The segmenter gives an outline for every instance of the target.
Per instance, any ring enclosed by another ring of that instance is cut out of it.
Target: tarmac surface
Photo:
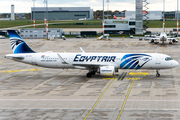
[[[161,77],[156,77],[156,73],[155,70],[120,70],[116,74],[116,76],[110,77],[104,77],[97,74],[91,78],[86,78],[87,70],[71,69],[55,69],[45,68],[24,64],[9,60],[3,57],[7,54],[12,54],[12,50],[10,44],[9,39],[0,39],[0,120],[51,120],[49,119],[58,120],[116,120],[116,119],[123,120],[176,120],[180,119],[180,96],[179,92],[180,88],[180,66],[172,69],[160,70]],[[180,47],[179,43],[171,45],[167,44],[163,45],[160,44],[156,45],[143,40],[142,41],[132,38],[114,38],[110,41],[106,40],[96,40],[96,38],[67,38],[67,40],[59,39],[55,41],[44,41],[41,39],[25,39],[25,41],[34,51],[39,52],[53,51],[54,52],[80,52],[79,46],[83,48],[85,52],[108,52],[148,53],[164,53],[169,55],[180,63]],[[148,75],[130,75],[129,72],[148,73]]]

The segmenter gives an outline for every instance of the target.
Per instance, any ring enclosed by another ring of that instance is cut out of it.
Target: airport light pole
[[[46,18],[48,22],[48,0],[46,0]]]
[[[176,15],[177,19],[177,36],[178,38],[179,26],[179,11],[178,13],[179,9],[178,11],[179,7],[178,9],[179,4],[179,0],[177,0],[177,17]]]
[[[46,26],[47,26],[46,30],[47,36],[46,34],[46,39],[48,39],[48,0],[46,0]]]
[[[45,20],[45,24],[46,34],[46,39],[48,39],[48,0],[44,0],[44,4],[47,4],[45,5],[46,9],[46,15],[44,16],[46,16],[44,20]],[[44,13],[45,13],[45,12],[44,11]]]
[[[37,0],[32,0],[33,2],[33,6],[34,10],[33,19],[35,19],[35,1]]]
[[[43,1],[44,5],[44,20],[46,18],[45,11],[46,11],[45,8],[46,4],[46,0]],[[46,25],[45,26],[46,28]]]
[[[33,19],[34,28],[35,30],[35,1],[37,0],[31,0],[33,1],[33,5],[34,11],[33,18],[32,21]]]
[[[103,1],[103,40],[104,38],[104,0]]]
[[[165,14],[164,16],[165,12],[165,0],[163,0],[163,32],[165,32]]]
[[[107,18],[108,20],[108,16],[109,4],[110,1],[109,0],[105,1],[107,2]]]
[[[46,0],[43,1],[44,5],[44,20],[45,30],[46,28]]]

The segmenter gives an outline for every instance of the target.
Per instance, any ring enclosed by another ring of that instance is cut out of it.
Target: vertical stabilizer
[[[13,50],[14,55],[15,54],[22,53],[35,53],[24,41],[15,31],[16,30],[8,30],[8,32],[10,40],[11,46]]]

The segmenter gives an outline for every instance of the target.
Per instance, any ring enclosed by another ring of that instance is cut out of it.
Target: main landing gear
[[[94,71],[90,71],[92,72],[88,72],[86,76],[88,77],[86,78],[91,78],[93,74],[94,76],[96,72]]]
[[[160,77],[159,71],[157,69],[156,72],[156,77]]]

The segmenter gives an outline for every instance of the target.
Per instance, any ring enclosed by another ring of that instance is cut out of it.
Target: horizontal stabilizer
[[[18,56],[15,54],[8,54],[10,55],[6,55],[5,58],[17,60],[23,60],[25,58],[23,57],[18,55]]]
[[[17,59],[21,60],[25,58],[23,57],[12,57],[13,59]]]

